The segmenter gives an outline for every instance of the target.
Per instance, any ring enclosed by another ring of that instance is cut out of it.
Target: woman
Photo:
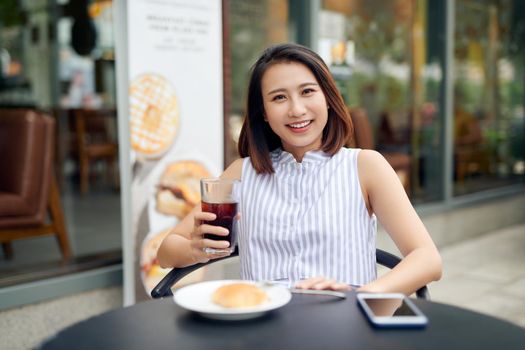
[[[249,85],[247,111],[239,141],[239,152],[242,158],[235,161],[224,172],[221,177],[241,180],[239,247],[242,279],[283,281],[298,288],[348,290],[354,287],[362,291],[411,293],[441,276],[441,258],[426,229],[411,205],[394,171],[380,154],[371,150],[348,149],[344,147],[352,134],[352,124],[346,108],[326,65],[316,53],[305,47],[294,44],[282,44],[268,48],[254,65]],[[173,231],[163,242],[158,253],[160,265],[181,267],[223,256],[204,252],[205,248],[227,248],[228,242],[203,239],[205,233],[228,235],[227,229],[205,224],[216,217],[211,213],[203,213],[198,205]],[[396,267],[380,278],[376,276],[375,253],[376,216],[405,257]]]

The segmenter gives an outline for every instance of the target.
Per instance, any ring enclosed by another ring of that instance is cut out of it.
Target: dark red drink
[[[211,234],[205,234],[204,237],[209,239],[216,240],[227,240],[230,244],[230,248],[233,248],[234,237],[234,233],[232,229],[233,224],[233,220],[237,213],[237,202],[217,203],[210,203],[202,201],[202,212],[210,212],[216,214],[216,219],[212,221],[205,222],[210,225],[219,226],[226,228],[231,233],[227,236],[222,236]]]

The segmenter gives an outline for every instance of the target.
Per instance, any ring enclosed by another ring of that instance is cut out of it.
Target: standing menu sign
[[[129,230],[124,224],[124,287],[126,304],[147,298],[150,291],[167,272],[159,266],[156,260],[156,253],[160,243],[174,225],[184,217],[200,199],[199,179],[203,177],[218,176],[223,167],[223,120],[221,0],[132,0],[116,9],[117,27],[124,31],[126,35],[117,35],[117,40],[126,40],[125,45],[117,42],[117,63],[126,65],[126,69],[120,69],[119,88],[125,87],[127,93],[119,102],[119,121],[126,124],[127,141],[121,144],[128,148],[129,166],[131,170],[127,187],[123,180],[123,191],[130,191],[128,198],[128,213]],[[117,13],[120,9],[126,16]]]

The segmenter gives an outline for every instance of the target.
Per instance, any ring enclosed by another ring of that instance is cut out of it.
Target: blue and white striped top
[[[252,166],[249,158],[244,158],[239,202],[241,215],[238,237],[242,278],[252,280],[270,280],[287,282],[290,286],[302,279],[318,276],[322,276],[356,286],[364,285],[376,278],[376,217],[368,213],[360,185],[357,167],[358,149],[343,148],[332,157],[321,151],[310,151],[305,154],[301,163],[296,162],[292,154],[279,149],[270,153],[275,173],[258,175]]]

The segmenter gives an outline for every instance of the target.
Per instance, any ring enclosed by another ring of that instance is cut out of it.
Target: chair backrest
[[[354,142],[353,147],[364,149],[374,149],[374,142],[372,128],[370,124],[366,110],[362,108],[353,108],[349,110],[354,129]]]
[[[182,278],[192,272],[204,266],[223,260],[238,256],[238,248],[231,255],[222,258],[211,260],[205,263],[200,263],[182,268],[174,268],[155,286],[151,292],[151,296],[154,298],[160,298],[172,295],[171,287],[177,283]],[[378,264],[392,269],[402,260],[395,255],[384,251],[380,249],[376,249],[376,260]],[[415,292],[418,298],[423,299],[430,300],[430,295],[427,286],[423,286]]]
[[[53,167],[54,135],[54,119],[31,110],[23,109],[0,109],[0,158],[4,171],[0,171],[0,192],[5,200],[0,200],[0,217],[3,217],[1,228],[9,224],[9,220],[3,220],[7,217],[19,218],[24,217],[30,217],[32,225],[37,221],[45,221]]]
[[[85,138],[81,141],[87,144],[103,143],[114,142],[110,134],[110,129],[109,124],[116,121],[116,110],[112,109],[75,109],[70,112],[70,120],[69,120],[71,131],[78,137],[80,136]]]

